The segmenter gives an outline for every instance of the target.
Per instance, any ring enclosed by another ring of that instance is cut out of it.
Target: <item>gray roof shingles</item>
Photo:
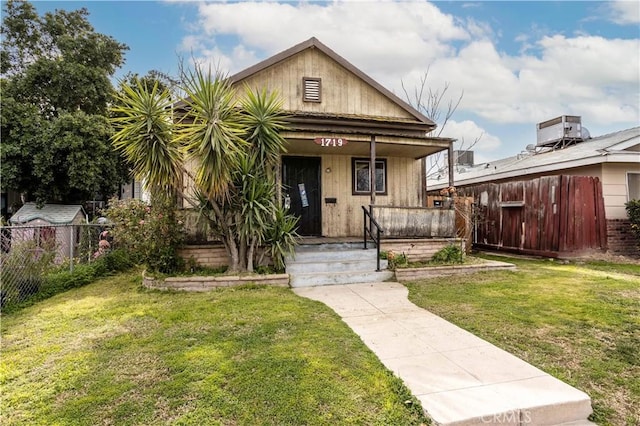
[[[29,202],[21,207],[9,220],[10,223],[15,224],[25,224],[34,220],[39,219],[43,220],[52,224],[71,224],[80,211],[85,218],[86,216],[81,205],[74,205],[46,204],[41,208],[38,208],[35,203]]]

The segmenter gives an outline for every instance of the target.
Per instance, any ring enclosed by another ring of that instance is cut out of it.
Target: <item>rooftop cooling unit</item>
[[[453,154],[455,161],[455,165],[470,166],[474,166],[474,152],[466,150],[455,150]]]
[[[565,146],[569,144],[581,142],[583,140],[582,133],[581,116],[562,116],[546,121],[537,124],[537,147],[555,147],[559,145]]]

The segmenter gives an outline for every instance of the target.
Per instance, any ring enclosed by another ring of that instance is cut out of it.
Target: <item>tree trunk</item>
[[[247,271],[252,272],[254,271],[254,257],[256,238],[252,238],[249,247],[247,254]]]
[[[229,226],[221,208],[216,202],[212,201],[211,203],[217,225],[220,226],[222,239],[228,255],[230,259],[230,264],[227,270],[228,274],[240,272],[244,270],[244,264],[242,261],[242,254],[235,239],[235,235],[233,231],[233,227]]]

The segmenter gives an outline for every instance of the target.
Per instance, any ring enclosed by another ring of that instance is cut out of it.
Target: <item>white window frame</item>
[[[626,189],[627,201],[630,201],[636,199],[640,200],[640,172],[626,172]],[[633,184],[636,185],[635,192],[633,195],[632,192],[631,178],[633,175],[638,182]]]

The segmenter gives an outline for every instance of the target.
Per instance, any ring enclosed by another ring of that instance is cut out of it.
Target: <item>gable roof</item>
[[[402,109],[419,121],[431,127],[436,127],[435,123],[409,104],[387,89],[356,67],[334,51],[322,43],[317,38],[313,37],[279,53],[229,77],[233,83],[237,83],[257,73],[278,63],[288,59],[295,55],[308,49],[317,49],[332,59],[346,69],[364,81]]]
[[[465,168],[465,172],[456,171],[454,181],[456,186],[461,186],[508,179],[515,177],[545,173],[554,173],[558,171],[573,168],[605,163],[637,163],[640,167],[640,126],[596,137],[565,148],[536,154],[523,154]],[[446,184],[430,178],[430,189],[436,189],[446,186]]]
[[[32,202],[28,202],[23,205],[8,221],[13,224],[24,224],[39,219],[43,220],[52,224],[71,224],[80,211],[86,219],[86,214],[81,205],[70,205],[46,204],[41,208],[37,208],[36,204]]]

